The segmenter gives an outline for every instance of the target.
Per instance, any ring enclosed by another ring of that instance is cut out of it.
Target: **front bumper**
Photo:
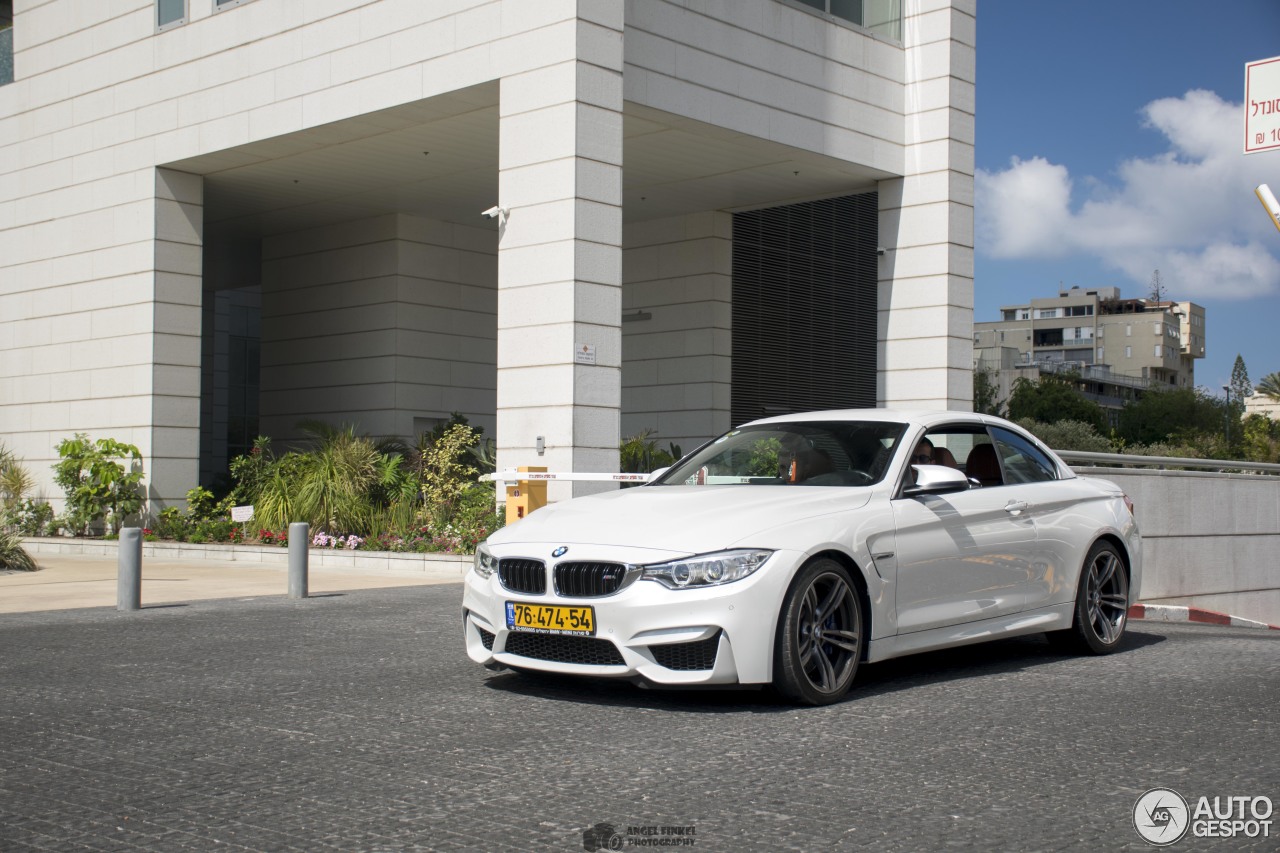
[[[663,685],[760,684],[772,680],[773,640],[783,595],[803,555],[796,552],[777,551],[750,577],[720,586],[672,590],[655,581],[638,580],[614,594],[600,597],[566,597],[551,591],[537,596],[504,589],[497,573],[486,579],[469,570],[464,580],[463,617],[466,652],[473,661],[491,667],[496,665],[556,673],[640,680]],[[506,602],[540,605],[591,606],[595,613],[595,636],[544,634],[507,628]],[[635,563],[634,555],[621,555],[575,546],[575,559]],[[494,554],[500,558],[551,550],[507,545]],[[645,562],[657,562],[677,556],[648,553]],[[553,571],[554,561],[548,561],[547,572]]]

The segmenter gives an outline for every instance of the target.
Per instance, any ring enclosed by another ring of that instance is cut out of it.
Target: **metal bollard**
[[[118,543],[118,574],[117,609],[121,611],[135,611],[141,609],[141,582],[142,532],[140,528],[123,528],[120,532]]]
[[[288,597],[295,598],[308,598],[309,523],[298,522],[289,524],[288,537],[288,562],[289,566]]]

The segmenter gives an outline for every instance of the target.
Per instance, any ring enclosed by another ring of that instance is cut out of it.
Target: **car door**
[[[1075,576],[1080,566],[1072,564],[1078,555],[1078,525],[1072,523],[1079,500],[1079,490],[1060,479],[1056,463],[1027,437],[1008,429],[994,426],[989,430],[996,447],[1006,486],[1012,500],[1024,506],[1020,514],[1031,520],[1036,530],[1036,550],[1027,568],[1024,609],[1031,610],[1068,599],[1074,594]]]
[[[985,478],[989,485],[976,486],[967,491],[938,495],[903,496],[900,489],[892,502],[896,531],[896,604],[899,633],[907,633],[986,619],[1017,612],[1025,606],[1027,584],[1037,557],[1035,524],[1027,510],[1027,498],[1020,486],[1005,483],[1002,470]],[[959,466],[963,466],[978,446],[995,444],[985,428],[979,425],[959,424],[932,430],[927,435],[935,446],[946,445]]]

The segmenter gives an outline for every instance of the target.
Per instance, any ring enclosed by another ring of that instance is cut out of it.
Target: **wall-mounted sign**
[[[596,346],[587,344],[575,344],[574,362],[577,364],[596,365]]]
[[[1255,153],[1260,151],[1280,149],[1280,56],[1246,64],[1244,109],[1245,113],[1245,142],[1244,153]]]

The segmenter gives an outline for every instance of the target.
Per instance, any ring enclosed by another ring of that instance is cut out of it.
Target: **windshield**
[[[881,481],[906,426],[901,423],[882,422],[835,421],[831,422],[792,422],[748,426],[726,433],[665,473],[653,485],[766,485],[865,486]]]

